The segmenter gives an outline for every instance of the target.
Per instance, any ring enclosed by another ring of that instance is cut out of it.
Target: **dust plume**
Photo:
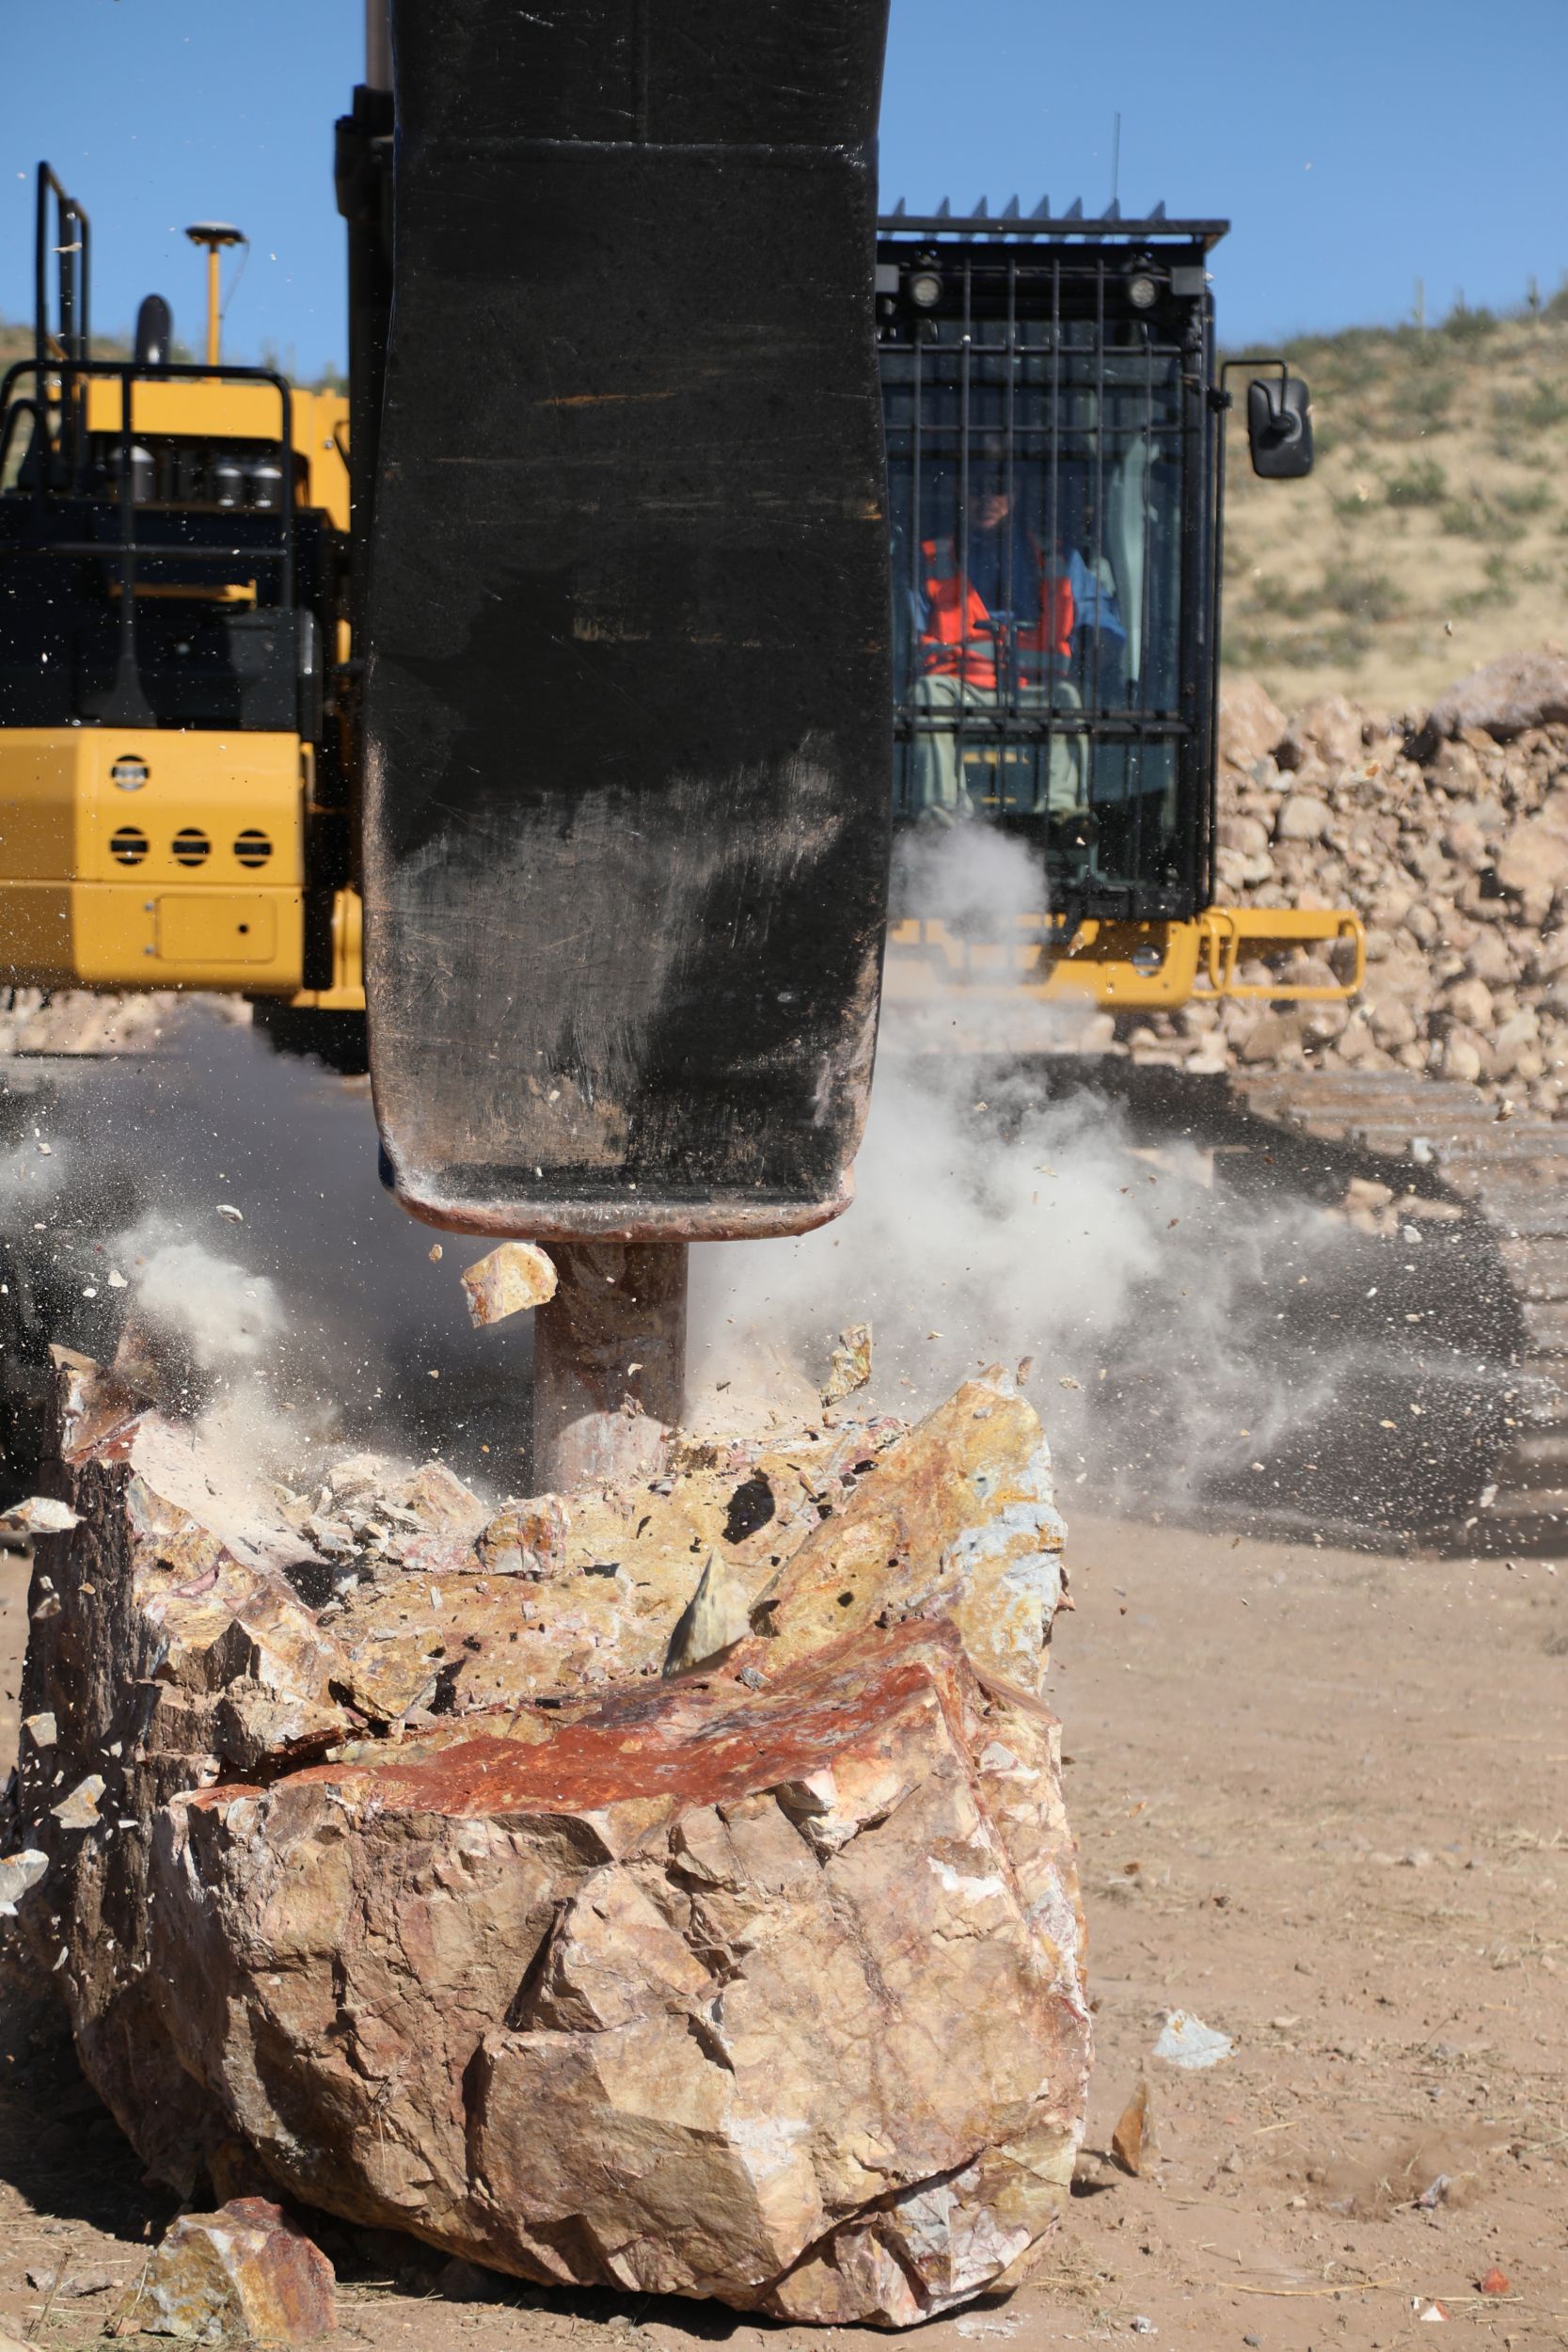
[[[117,1237],[110,1251],[119,1263],[129,1262],[133,1269],[128,1284],[140,1318],[188,1349],[197,1369],[207,1373],[264,1363],[287,1329],[287,1315],[273,1279],[250,1273],[241,1263],[197,1240],[181,1237],[181,1231],[164,1212],[154,1211]]]
[[[367,1446],[417,1457],[438,1450],[462,1476],[510,1491],[523,1475],[531,1342],[523,1324],[474,1332],[456,1279],[466,1257],[460,1243],[432,1262],[433,1233],[408,1217],[381,1186],[369,1088],[309,1061],[276,1056],[259,1033],[192,1008],[157,1052],[108,1057],[61,1056],[10,1069],[0,1108],[0,1268],[34,1333],[108,1360],[127,1314],[168,1344],[192,1375],[185,1400],[224,1417],[225,1430],[256,1464],[307,1475],[323,1452]]]
[[[852,1321],[874,1325],[873,1403],[902,1413],[924,1408],[985,1362],[1033,1359],[1035,1389],[1066,1486],[1089,1484],[1095,1503],[1177,1509],[1220,1488],[1261,1498],[1281,1449],[1302,1451],[1341,1391],[1389,1379],[1386,1350],[1340,1315],[1355,1276],[1357,1239],[1338,1217],[1282,1184],[1247,1194],[1226,1181],[1223,1158],[1168,1116],[1152,1134],[1117,1096],[1114,1065],[1075,1057],[1096,1007],[1033,1005],[954,988],[915,1003],[888,1002],[854,1205],[840,1221],[800,1239],[704,1248],[693,1252],[692,1391],[776,1393],[822,1375],[834,1333]],[[1019,842],[977,823],[908,840],[895,874],[895,914],[935,914],[969,950],[1005,946],[1045,902],[1042,864]]]
[[[1048,908],[1047,876],[1038,846],[981,820],[940,828],[924,826],[900,834],[895,842],[890,895],[892,924],[910,918],[941,922],[947,955],[992,964],[999,977],[1031,954]],[[1062,1051],[1079,1040],[1095,1008],[1068,1002],[1042,1003],[1012,989],[990,996],[946,988],[910,996],[887,1009],[883,1034],[895,1028],[905,1051],[959,1046],[969,1052]],[[933,979],[944,969],[940,962],[930,967]]]
[[[895,846],[891,895],[895,915],[939,916],[966,937],[998,935],[1020,917],[1043,915],[1047,906],[1046,870],[1039,850],[985,822],[972,821],[942,828],[922,827],[899,834]]]
[[[1036,1391],[1068,1483],[1094,1476],[1097,1502],[1177,1500],[1240,1458],[1265,1451],[1311,1401],[1238,1343],[1255,1300],[1279,1277],[1311,1281],[1341,1247],[1342,1229],[1298,1202],[1259,1215],[1215,1207],[1209,1156],[1182,1144],[1140,1150],[1118,1104],[1088,1088],[1049,1098],[1037,1068],[999,1069],[965,1053],[906,1055],[893,1038],[879,1061],[853,1207],[838,1223],[799,1239],[696,1251],[692,1309],[694,1384],[754,1385],[780,1350],[815,1375],[838,1327],[864,1319],[875,1326],[873,1400],[882,1410],[921,1410],[986,1361],[1034,1359]]]

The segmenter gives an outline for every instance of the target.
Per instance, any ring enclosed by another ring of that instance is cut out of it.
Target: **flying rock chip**
[[[557,1285],[556,1270],[547,1254],[534,1244],[509,1240],[468,1266],[460,1277],[467,1294],[470,1321],[476,1328],[493,1325],[516,1313],[545,1304],[554,1295]]]

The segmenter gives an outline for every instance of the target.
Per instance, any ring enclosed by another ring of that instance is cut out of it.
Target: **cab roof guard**
[[[986,198],[979,198],[972,214],[954,215],[949,199],[943,198],[933,215],[909,215],[903,197],[878,222],[879,233],[976,239],[1083,239],[1102,242],[1112,238],[1142,243],[1163,239],[1199,243],[1208,250],[1229,231],[1229,221],[1219,219],[1170,219],[1162,201],[1141,217],[1124,217],[1114,199],[1101,215],[1085,215],[1079,198],[1060,215],[1053,214],[1049,198],[1043,195],[1029,215],[1023,215],[1015,194],[998,215],[990,214]]]

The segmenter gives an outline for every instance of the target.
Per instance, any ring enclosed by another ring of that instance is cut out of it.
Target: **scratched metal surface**
[[[876,116],[887,0],[553,0],[526,14],[503,0],[395,1],[395,284],[369,596],[365,827],[368,999],[377,1113],[397,1190],[414,1212],[464,1230],[651,1238],[800,1231],[844,1205],[869,1086],[884,914],[889,792],[888,577],[871,289]]]

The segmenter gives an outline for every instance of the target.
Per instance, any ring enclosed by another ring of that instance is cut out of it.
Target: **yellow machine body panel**
[[[210,381],[138,381],[132,387],[132,434],[227,442],[248,441],[277,442],[281,422],[281,402],[271,385],[227,381],[215,377]],[[324,510],[334,528],[346,534],[349,527],[348,402],[345,394],[292,389],[292,446],[306,467],[302,503]],[[122,386],[116,378],[92,377],[85,385],[86,424],[91,433],[115,433],[120,429]]]
[[[363,903],[359,891],[348,886],[334,892],[330,918],[331,977],[329,985],[299,991],[289,1001],[297,1009],[337,1013],[341,1012],[363,1013],[365,1008],[363,978]]]
[[[304,809],[309,783],[309,750],[290,733],[92,728],[0,730],[0,976],[8,985],[125,989],[213,988],[290,995],[301,986],[304,946]]]

